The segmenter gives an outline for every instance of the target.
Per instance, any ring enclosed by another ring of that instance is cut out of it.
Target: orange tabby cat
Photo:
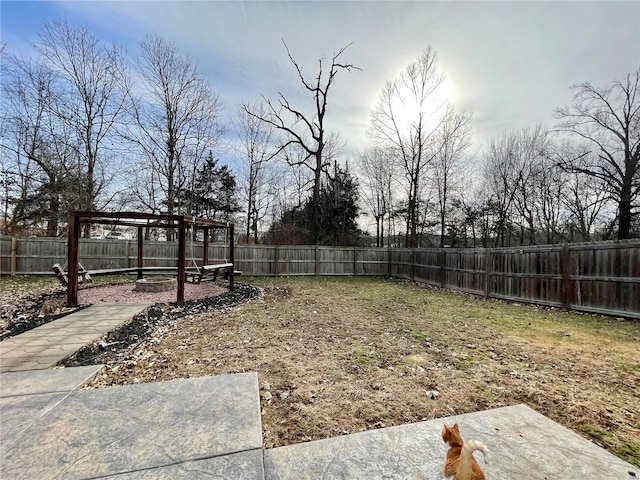
[[[481,450],[486,464],[488,462],[488,448],[481,443],[473,440],[465,441],[461,437],[457,423],[452,427],[444,426],[442,433],[443,441],[449,444],[450,448],[447,453],[446,461],[444,467],[444,476],[448,478],[453,476],[455,480],[485,480],[485,476],[477,461],[472,454],[475,450]]]

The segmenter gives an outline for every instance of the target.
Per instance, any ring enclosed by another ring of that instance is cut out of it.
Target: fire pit
[[[136,280],[135,290],[142,292],[160,292],[169,291],[175,289],[177,282],[175,278],[160,277],[156,278],[142,279]]]

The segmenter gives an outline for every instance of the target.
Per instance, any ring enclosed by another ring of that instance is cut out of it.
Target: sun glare
[[[423,125],[428,129],[433,129],[437,127],[445,113],[448,104],[453,104],[455,99],[455,89],[451,81],[446,77],[436,89],[431,92],[422,104],[416,101],[414,96],[409,90],[397,92],[399,93],[392,103],[392,107],[397,124],[401,129],[408,128],[414,128],[421,117],[423,120]]]

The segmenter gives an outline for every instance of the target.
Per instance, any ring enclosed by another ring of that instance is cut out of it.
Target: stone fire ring
[[[177,280],[174,278],[159,277],[161,278],[156,278],[142,279],[136,280],[136,284],[134,290],[141,292],[161,292],[170,291],[176,288]]]

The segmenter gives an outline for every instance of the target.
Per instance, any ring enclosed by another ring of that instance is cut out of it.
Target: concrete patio
[[[446,448],[440,437],[441,425],[458,422],[464,436],[484,442],[492,452],[488,465],[481,463],[489,479],[630,479],[640,477],[640,470],[523,405],[514,406],[272,449],[263,449],[257,373],[246,373],[99,389],[80,389],[81,385],[99,371],[99,366],[4,373],[0,375],[0,478],[25,479],[82,479],[105,478],[132,479],[198,479],[202,478],[274,480],[297,479],[440,479]]]

